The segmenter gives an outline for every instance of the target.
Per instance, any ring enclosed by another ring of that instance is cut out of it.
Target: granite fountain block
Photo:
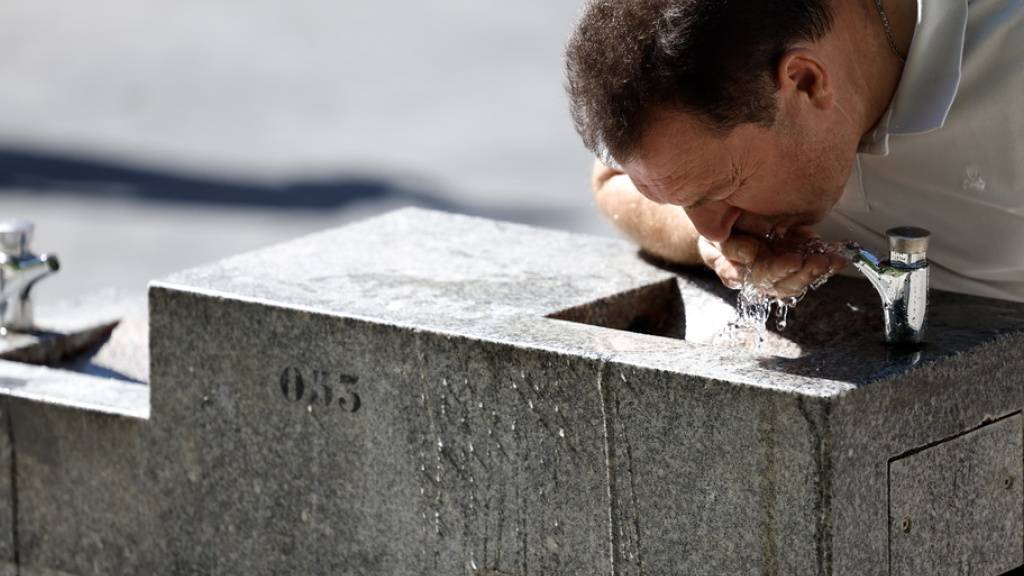
[[[0,401],[0,576],[17,576],[17,557],[15,543],[15,496],[12,481],[15,470],[13,466],[15,462],[10,437],[9,403],[6,398]]]
[[[407,210],[191,270],[152,284],[149,296],[149,411],[90,410],[18,396],[8,399],[16,467],[11,530],[11,554],[23,575],[108,574],[595,575],[746,574],[809,575],[1000,574],[1024,563],[1022,444],[1024,305],[939,293],[933,294],[931,339],[925,348],[903,352],[883,346],[878,296],[866,282],[838,278],[799,306],[785,332],[770,332],[760,351],[747,349],[747,335],[732,329],[732,295],[703,272],[669,269],[642,259],[625,243],[419,210]]]

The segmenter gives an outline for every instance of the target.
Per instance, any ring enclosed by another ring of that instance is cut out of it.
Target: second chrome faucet
[[[8,330],[19,331],[27,331],[33,329],[33,315],[30,293],[35,283],[59,269],[59,262],[55,255],[50,254],[36,255],[30,251],[30,244],[34,227],[31,222],[20,220],[0,221],[0,335],[6,334]]]

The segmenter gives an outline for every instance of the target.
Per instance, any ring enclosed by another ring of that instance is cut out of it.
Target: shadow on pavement
[[[388,202],[533,224],[550,224],[564,221],[568,215],[562,210],[513,206],[475,205],[453,201],[435,191],[414,189],[392,178],[361,175],[344,175],[289,182],[247,182],[167,170],[141,168],[114,161],[77,158],[33,151],[0,148],[0,194],[6,189],[29,189],[34,192],[132,198],[147,201],[296,210],[334,210],[365,202]]]

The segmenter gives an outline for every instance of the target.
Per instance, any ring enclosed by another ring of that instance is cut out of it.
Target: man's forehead
[[[638,156],[624,166],[625,170],[642,190],[664,201],[686,205],[698,202],[706,196],[730,181],[732,172],[729,156],[717,147],[703,147],[681,146],[675,149],[654,150]]]
[[[654,116],[641,140],[637,158],[652,177],[673,173],[680,170],[695,178],[711,175],[718,169],[725,154],[729,138],[721,133],[708,128],[706,124],[681,113],[662,113]]]

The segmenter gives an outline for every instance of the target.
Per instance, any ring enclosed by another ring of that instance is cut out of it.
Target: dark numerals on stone
[[[312,407],[336,407],[346,412],[355,413],[361,406],[360,396],[352,388],[358,381],[358,376],[339,374],[317,370],[310,370],[305,373],[296,366],[288,366],[282,372],[279,379],[279,389],[283,398],[290,403],[303,404]]]

